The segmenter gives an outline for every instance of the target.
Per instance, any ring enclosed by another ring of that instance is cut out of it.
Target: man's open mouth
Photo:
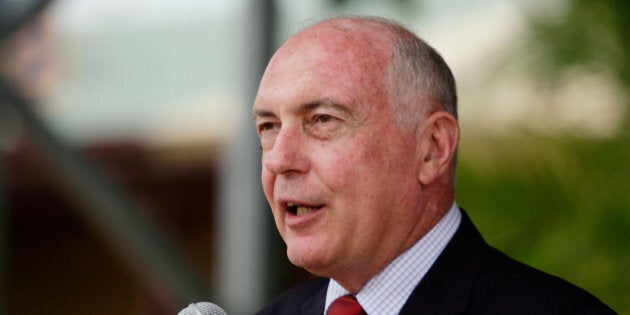
[[[289,212],[295,215],[300,216],[304,215],[317,210],[321,209],[324,205],[311,207],[311,206],[298,205],[293,203],[287,203],[287,208]]]

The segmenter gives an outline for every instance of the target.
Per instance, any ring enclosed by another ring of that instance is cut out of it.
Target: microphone
[[[193,303],[178,313],[178,315],[227,315],[226,311],[217,305],[212,303],[206,302],[199,302],[197,303]]]

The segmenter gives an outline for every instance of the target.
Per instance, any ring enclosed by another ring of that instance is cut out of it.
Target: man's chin
[[[322,258],[323,256],[318,255],[313,252],[306,252],[302,251],[294,252],[288,249],[287,253],[289,261],[294,265],[302,268],[315,275],[322,276],[327,276],[326,270],[330,264],[326,263]]]

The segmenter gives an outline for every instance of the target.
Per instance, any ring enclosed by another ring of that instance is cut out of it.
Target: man
[[[384,19],[364,17],[343,17],[323,21],[300,32],[284,44],[272,58],[261,81],[253,112],[262,148],[262,184],[278,229],[287,245],[287,255],[291,262],[323,278],[289,290],[258,313],[263,314],[337,314],[338,305],[345,303],[367,314],[424,314],[477,313],[502,314],[527,313],[569,313],[588,310],[614,313],[590,294],[562,280],[517,263],[486,244],[463,211],[455,203],[455,164],[459,133],[457,120],[455,82],[449,69],[437,52],[402,26]]]

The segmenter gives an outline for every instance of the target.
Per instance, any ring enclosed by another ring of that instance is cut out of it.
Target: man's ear
[[[459,139],[459,127],[456,118],[451,114],[445,111],[438,111],[427,117],[418,131],[420,150],[421,166],[420,164],[419,180],[422,185],[429,185],[441,176],[453,166]]]

